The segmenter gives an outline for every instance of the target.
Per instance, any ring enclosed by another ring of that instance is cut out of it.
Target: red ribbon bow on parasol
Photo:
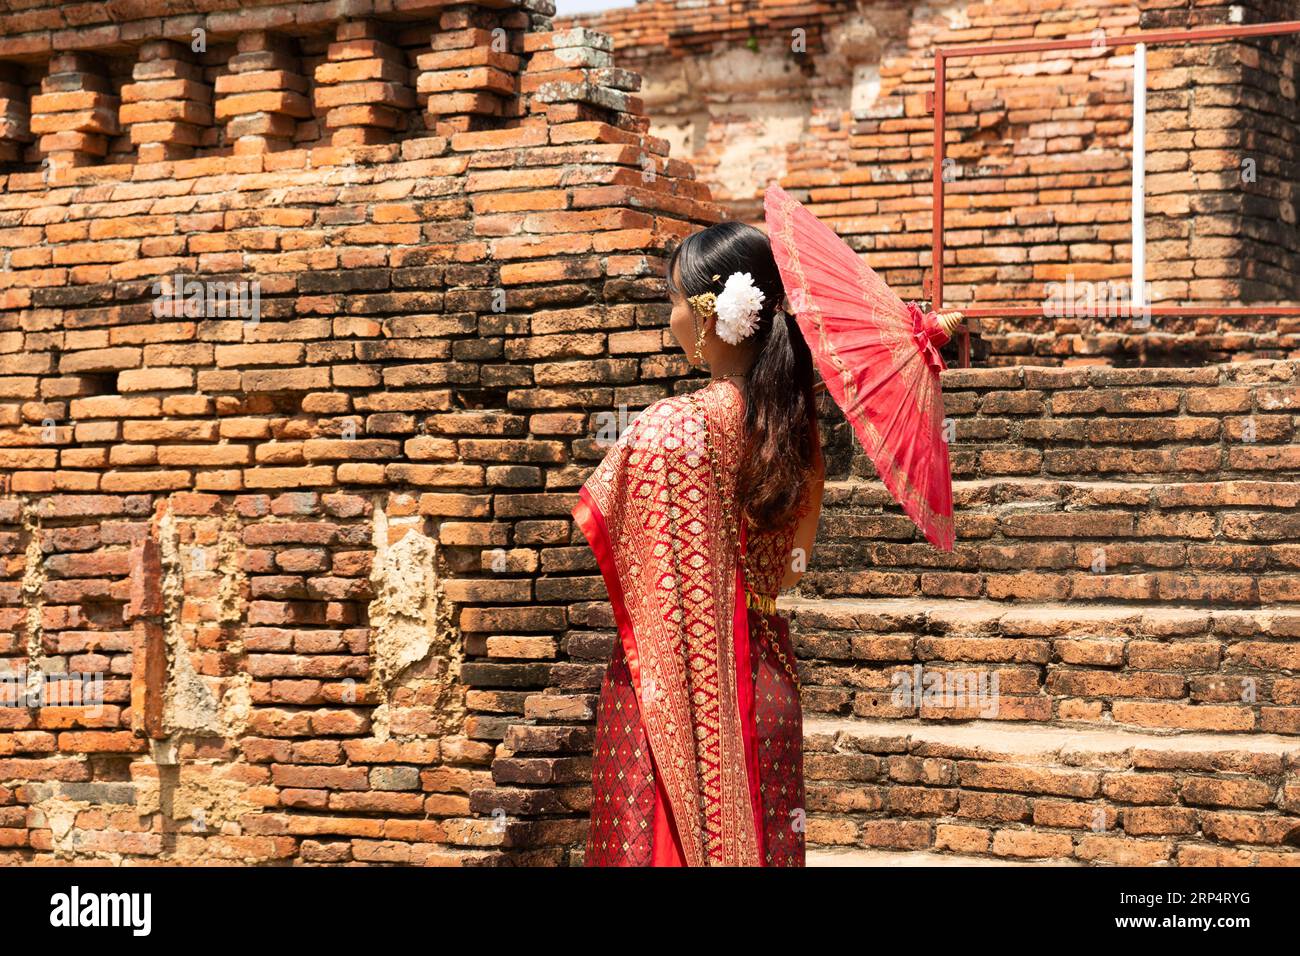
[[[906,302],[906,306],[912,318],[913,339],[926,362],[937,373],[944,371],[948,367],[938,349],[950,340],[950,336],[944,332],[937,319],[937,313],[923,311],[916,302]]]

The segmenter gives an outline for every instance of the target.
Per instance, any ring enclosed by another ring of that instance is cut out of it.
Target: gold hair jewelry
[[[703,350],[706,334],[704,329],[699,320],[700,316],[706,319],[716,314],[715,306],[716,300],[716,294],[711,291],[688,297],[687,301],[692,306],[694,322],[697,334],[694,350],[694,360],[697,365],[703,366],[705,362]],[[716,281],[720,281],[720,276],[715,274],[712,278]]]
[[[687,301],[690,303],[696,313],[706,319],[716,314],[716,293],[709,291],[688,297]],[[721,281],[721,277],[715,274],[712,278],[716,282]]]

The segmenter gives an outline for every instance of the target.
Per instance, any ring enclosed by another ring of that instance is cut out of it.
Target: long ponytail
[[[814,424],[813,369],[812,356],[792,316],[783,310],[784,288],[767,236],[755,227],[739,222],[723,222],[688,237],[674,250],[667,267],[669,288],[686,296],[718,289],[712,277],[747,271],[765,298],[754,334],[758,350],[745,387],[745,451],[738,474],[738,489],[747,515],[758,530],[768,530],[788,524],[799,504],[814,461]],[[674,266],[681,280],[680,290],[673,283]]]

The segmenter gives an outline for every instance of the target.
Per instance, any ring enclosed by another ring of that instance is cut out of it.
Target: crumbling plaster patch
[[[27,663],[27,691],[34,694],[40,690],[41,679],[38,672],[42,670],[45,658],[43,647],[43,596],[47,575],[45,560],[41,544],[41,528],[38,516],[27,500],[23,498],[21,506],[21,517],[23,532],[27,539],[24,558],[24,572],[21,585],[21,594],[25,612],[24,634]]]
[[[454,624],[452,609],[439,582],[437,541],[424,531],[422,516],[390,518],[381,498],[376,498],[373,511],[373,542],[375,554],[371,575],[374,596],[369,608],[371,651],[374,677],[381,702],[372,715],[373,735],[383,741],[390,737],[394,689],[408,683],[419,683],[422,691],[421,703],[435,714],[441,733],[462,733],[466,711],[458,683],[463,654]]]
[[[636,64],[643,74],[642,97],[652,121],[651,132],[669,142],[672,154],[691,160],[709,182],[715,200],[732,206],[736,215],[754,215],[753,205],[769,183],[785,177],[791,156],[807,149],[807,140],[817,135],[813,127],[841,122],[843,116],[869,111],[877,105],[881,87],[880,62],[889,39],[905,37],[909,17],[873,4],[859,4],[843,21],[831,24],[813,50],[804,48],[808,36],[779,35],[762,38],[755,47],[734,45]]]
[[[243,671],[229,676],[202,675],[194,668],[184,615],[186,566],[176,516],[167,509],[159,519],[158,528],[162,567],[163,623],[168,662],[168,679],[164,697],[164,729],[169,734],[207,734],[233,739],[242,734],[251,710],[251,676]],[[241,575],[238,564],[239,542],[237,527],[229,515],[224,521],[218,540],[218,554],[214,572],[222,576],[217,617],[222,624],[234,624],[242,616]]]
[[[719,201],[748,200],[761,193],[767,183],[785,174],[787,149],[806,134],[809,110],[804,77],[789,57],[758,53],[742,48],[708,56],[674,60],[648,68],[643,87],[654,134],[670,143],[670,154],[688,158],[709,171],[714,199]]]

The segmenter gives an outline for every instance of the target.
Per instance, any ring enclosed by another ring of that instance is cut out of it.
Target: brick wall
[[[612,67],[607,39],[584,31],[549,32],[547,1],[484,6],[419,3],[256,4],[221,13],[170,16],[148,3],[110,21],[107,9],[46,5],[0,16],[0,160],[0,670],[100,676],[104,706],[0,706],[0,860],[454,863],[564,859],[581,831],[589,721],[610,633],[569,631],[599,618],[604,587],[568,516],[576,488],[603,452],[597,415],[642,406],[670,392],[686,365],[666,353],[661,273],[667,243],[720,214],[689,169],[647,132],[635,76]],[[541,810],[557,822],[523,823]]]
[[[762,192],[771,178],[808,203],[906,297],[925,298],[930,264],[933,119],[924,98],[933,88],[932,47],[1131,32],[1230,22],[1229,5],[1209,0],[1043,0],[930,8],[894,2],[745,4],[644,0],[634,6],[573,20],[612,34],[620,60],[643,74],[655,132],[670,139],[734,216],[760,221]],[[948,63],[945,305],[1038,305],[1053,296],[1080,302],[1091,289],[1130,284],[1131,47],[953,60]],[[1148,52],[1147,275],[1152,301],[1167,304],[1299,302],[1294,117],[1298,54],[1294,37],[1204,45],[1151,47]],[[1053,318],[984,319],[976,356],[982,363],[1184,365],[1242,357],[1287,357],[1300,350],[1300,323],[1293,317],[1157,318],[1149,328],[1111,312],[1066,314],[1058,301]],[[1245,23],[1294,19],[1287,4],[1255,2],[1238,5]]]

